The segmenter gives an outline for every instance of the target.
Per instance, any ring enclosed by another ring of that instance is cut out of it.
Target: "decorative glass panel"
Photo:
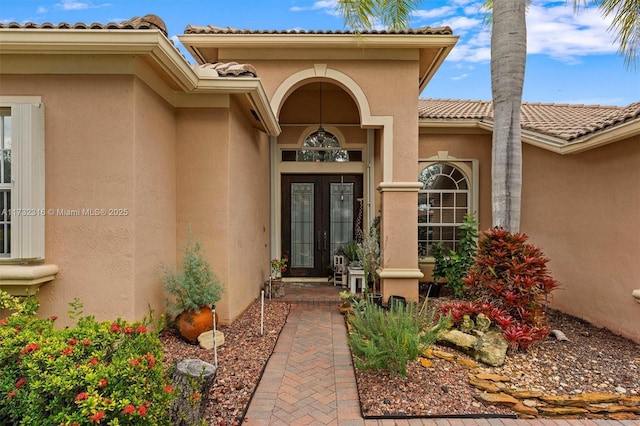
[[[436,163],[428,166],[419,173],[418,180],[423,183],[423,188],[418,195],[418,250],[421,257],[431,256],[431,244],[440,242],[444,245],[446,253],[450,249],[456,250],[459,228],[463,222],[465,214],[469,213],[470,201],[469,183],[461,170],[451,164],[443,163]]]
[[[354,198],[354,183],[331,183],[330,208],[330,228],[331,232],[330,237],[330,245],[331,253],[335,254],[340,246],[344,249],[353,238],[353,228],[354,214],[353,210]]]
[[[320,127],[319,129],[308,136],[303,143],[303,147],[312,149],[303,149],[297,152],[297,161],[302,162],[349,162],[349,151],[341,149],[341,145],[336,136]]]
[[[314,183],[291,183],[291,190],[291,268],[310,268],[314,267]]]

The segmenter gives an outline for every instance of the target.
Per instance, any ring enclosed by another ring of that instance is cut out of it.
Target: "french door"
[[[288,272],[284,276],[303,277],[326,277],[332,265],[334,255],[339,248],[344,249],[354,237],[356,224],[361,223],[358,219],[362,197],[362,175],[295,175],[282,175],[281,183],[282,205],[282,252],[289,256]]]

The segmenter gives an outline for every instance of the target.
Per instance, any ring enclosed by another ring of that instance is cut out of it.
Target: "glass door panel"
[[[291,250],[290,259],[292,268],[314,268],[314,183],[292,183],[290,187],[291,193]]]
[[[331,183],[330,210],[330,245],[331,253],[335,254],[339,248],[345,249],[349,242],[353,240],[354,222],[354,183]]]

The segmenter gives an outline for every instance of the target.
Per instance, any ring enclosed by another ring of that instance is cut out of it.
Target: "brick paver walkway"
[[[336,304],[313,304],[303,303],[292,305],[291,311],[246,414],[245,423],[249,425],[335,425],[364,424],[360,412],[357,392],[343,318],[336,309]]]
[[[292,304],[291,311],[246,414],[244,425],[338,425],[342,426],[359,425],[379,425],[490,426],[606,426],[640,426],[640,421],[569,420],[460,419],[400,419],[364,420],[361,416],[356,385],[348,347],[344,319],[337,309],[337,303],[302,301]]]

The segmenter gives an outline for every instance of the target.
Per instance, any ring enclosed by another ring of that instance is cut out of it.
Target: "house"
[[[362,32],[250,31],[227,28],[189,26],[178,39],[196,61],[192,66],[168,39],[163,21],[155,15],[116,24],[0,24],[0,110],[3,126],[3,203],[10,216],[2,216],[3,257],[0,261],[0,285],[15,292],[38,288],[42,315],[60,314],[76,296],[84,303],[84,311],[105,319],[120,316],[131,320],[163,309],[165,297],[160,280],[162,265],[175,266],[190,228],[227,290],[216,309],[222,322],[231,322],[258,296],[272,257],[289,254],[289,276],[297,280],[325,277],[334,252],[353,238],[357,227],[367,228],[379,215],[384,254],[381,272],[383,297],[394,295],[416,300],[419,280],[429,280],[429,242],[439,239],[454,244],[453,232],[461,213],[476,212],[482,228],[490,227],[491,108],[487,102],[416,100],[458,40],[449,28]],[[639,209],[640,105],[618,108],[528,104],[523,107],[524,176],[522,229],[552,258],[551,269],[564,286],[553,300],[558,307],[639,341],[640,308],[631,293],[640,286],[638,227],[631,219]],[[450,185],[424,185],[428,178]]]

